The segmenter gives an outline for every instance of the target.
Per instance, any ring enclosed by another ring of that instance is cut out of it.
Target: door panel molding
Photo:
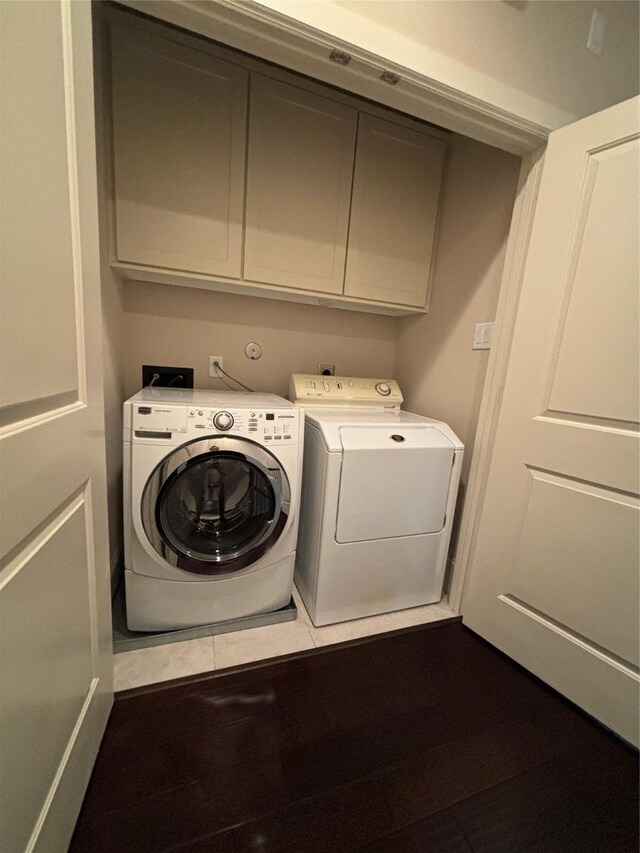
[[[546,411],[536,416],[533,420],[543,423],[565,423],[569,426],[573,427],[606,431],[629,435],[637,435],[640,422],[634,421],[627,421],[580,414],[547,409]]]
[[[8,563],[0,577],[0,637],[3,661],[0,677],[3,700],[3,752],[6,759],[17,754],[21,760],[11,762],[11,778],[5,776],[2,783],[4,804],[15,817],[9,831],[10,849],[20,849],[31,827],[31,839],[37,835],[66,763],[69,746],[100,681],[95,659],[98,631],[96,615],[90,599],[95,594],[93,555],[87,556],[92,548],[90,486],[89,482],[61,506],[43,529],[29,539]],[[86,647],[91,645],[92,655],[86,655]]]
[[[584,492],[590,494],[600,493],[600,496],[605,498],[609,496],[613,501],[617,495],[638,500],[638,496],[636,492],[605,486],[601,483],[567,475],[560,472],[528,464],[524,466],[532,475],[533,479],[545,480],[548,482],[563,486],[568,486],[573,484],[578,491],[580,486]]]
[[[0,593],[6,585],[28,562],[36,553],[41,550],[66,522],[84,503],[84,487],[68,498],[40,525],[36,528],[10,552],[0,559]]]
[[[28,429],[45,423],[54,417],[63,416],[76,409],[83,408],[87,402],[79,401],[77,390],[74,390],[0,408],[0,437],[4,437],[24,429]]]
[[[535,619],[530,612],[525,612],[513,601],[505,602],[496,597],[496,602],[503,616],[495,644],[506,642],[511,638],[514,644],[512,654],[526,669],[566,696],[567,683],[582,685],[584,692],[581,705],[588,713],[597,718],[603,702],[616,692],[620,701],[609,707],[610,716],[607,725],[631,743],[637,743],[640,720],[638,714],[638,681],[632,674],[620,669],[615,660],[597,653],[593,646],[585,649],[576,639],[566,639],[544,619]],[[559,640],[564,640],[566,654],[563,660],[558,657],[556,647]],[[526,637],[520,628],[526,621],[528,629]],[[545,660],[546,667],[541,666],[541,657]]]
[[[640,596],[637,567],[640,562],[640,543],[634,548],[629,546],[640,527],[639,497],[556,473],[541,471],[526,465],[529,477],[513,549],[513,567],[503,582],[503,591],[570,631],[634,664],[638,663],[638,639],[633,617],[633,602]],[[579,543],[574,539],[576,518],[580,518],[582,531]]]
[[[617,669],[623,674],[627,676],[636,684],[640,684],[640,672],[637,666],[614,654],[574,631],[511,594],[502,594],[497,597],[499,601],[517,610],[521,613],[561,636],[568,641],[607,664]]]
[[[579,398],[574,376],[567,376],[567,361],[572,352],[565,336],[585,324],[583,319],[576,320],[575,313],[585,309],[585,288],[592,284],[584,278],[593,276],[592,263],[594,259],[584,259],[583,249],[594,244],[588,240],[590,226],[594,228],[594,218],[598,213],[609,222],[614,222],[614,210],[601,208],[608,203],[612,208],[617,204],[618,193],[612,194],[610,189],[604,200],[599,192],[605,177],[602,173],[615,154],[630,154],[638,158],[637,145],[628,152],[621,150],[638,142],[640,134],[630,134],[623,139],[597,146],[586,153],[582,183],[576,207],[575,221],[566,254],[565,269],[559,279],[560,296],[558,317],[550,350],[549,369],[542,407],[552,411],[631,423],[636,422],[625,417],[616,417],[618,413],[590,410],[596,405],[638,411],[637,389],[640,382],[640,371],[630,380],[626,394],[618,394],[625,402],[584,399],[584,406],[578,406]],[[594,334],[591,340],[573,340],[573,349],[581,348],[585,367],[608,363],[611,358],[611,346],[605,347],[600,344],[614,325],[618,334],[614,342],[614,353],[620,363],[625,361],[618,349],[627,332],[629,339],[637,338],[638,329],[623,328],[625,323],[632,325],[639,312],[629,305],[623,317],[612,316],[607,321],[607,315],[611,313],[612,296],[605,270],[601,269],[599,287],[602,302],[597,306],[599,315],[592,318]],[[632,214],[625,217],[624,227],[629,231],[632,246],[640,227],[637,204]],[[635,272],[628,278],[639,278],[637,252],[628,252],[627,264],[635,266]],[[603,253],[600,248],[594,261],[607,265],[601,261]],[[592,389],[589,381],[581,390],[583,395]],[[562,405],[562,397],[568,395],[572,405]],[[600,209],[594,208],[595,201],[600,202]],[[603,330],[600,324],[601,317],[605,321]],[[619,222],[612,230],[619,231]],[[598,155],[607,154],[606,160]]]
[[[49,817],[54,801],[62,782],[65,771],[69,765],[73,750],[78,738],[84,722],[90,710],[95,697],[99,681],[98,677],[92,679],[83,704],[72,731],[41,810],[26,848],[25,853],[30,853],[36,849],[45,823]]]

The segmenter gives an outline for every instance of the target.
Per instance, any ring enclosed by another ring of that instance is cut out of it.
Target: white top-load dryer
[[[315,625],[319,626],[440,601],[463,454],[463,445],[446,423],[401,411],[402,393],[394,380],[293,374],[289,397],[305,410],[305,438],[300,527],[294,579]]]
[[[170,630],[208,624],[276,610],[289,602],[293,581],[302,457],[302,417],[300,409],[287,400],[272,394],[154,388],[148,387],[124,403],[124,503],[126,600],[128,628],[138,631]]]

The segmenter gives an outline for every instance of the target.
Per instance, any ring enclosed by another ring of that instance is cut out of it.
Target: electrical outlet
[[[224,374],[219,370],[217,364],[220,368],[224,367],[223,361],[223,357],[219,356],[209,356],[209,377],[220,377]]]
[[[335,375],[335,365],[329,364],[318,364],[318,371],[320,375]]]

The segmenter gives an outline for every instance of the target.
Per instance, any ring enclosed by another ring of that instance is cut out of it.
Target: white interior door
[[[2,853],[66,851],[112,702],[112,670],[107,543],[99,281],[90,3],[56,2],[1,3],[1,235],[2,273],[0,327],[1,350],[0,425],[0,828]]]
[[[638,99],[632,99],[553,133],[546,153],[487,488],[462,607],[465,623],[632,743],[638,744],[639,374],[638,248],[639,124]]]

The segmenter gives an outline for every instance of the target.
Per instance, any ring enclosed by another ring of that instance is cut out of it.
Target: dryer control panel
[[[290,386],[290,399],[297,404],[309,406],[325,405],[354,407],[359,406],[399,410],[404,398],[396,380],[384,378],[367,378],[305,374],[292,374]]]

